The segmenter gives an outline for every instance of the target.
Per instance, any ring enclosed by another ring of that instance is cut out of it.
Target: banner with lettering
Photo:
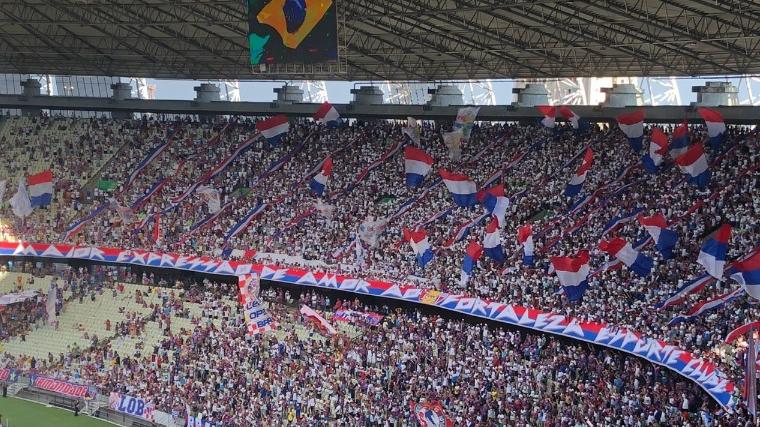
[[[40,376],[32,376],[30,379],[30,383],[33,387],[44,390],[74,398],[81,398],[88,395],[89,386],[80,384],[76,384],[52,378]]]
[[[119,412],[120,412],[142,418],[148,421],[154,421],[154,416],[155,406],[151,401],[147,401],[141,398],[128,395],[116,392],[111,392],[109,398],[109,407]]]
[[[0,382],[13,382],[17,381],[18,377],[18,373],[14,370],[9,368],[3,368],[1,369],[0,370]]]
[[[195,416],[191,415],[187,411],[186,418],[186,422],[185,427],[221,427],[221,423],[217,422],[209,421],[203,419],[203,416],[199,414]]]
[[[245,274],[238,277],[239,289],[239,299],[244,308],[244,316],[248,331],[248,335],[254,335],[276,329],[278,324],[268,313],[262,302],[258,297],[260,288],[260,277],[256,274]]]
[[[557,313],[539,310],[514,304],[485,300],[464,294],[451,294],[400,283],[360,278],[325,271],[321,268],[312,270],[303,268],[223,260],[205,256],[186,256],[178,254],[113,248],[25,242],[0,242],[0,257],[33,257],[66,260],[77,259],[122,265],[126,264],[232,276],[255,274],[261,279],[306,287],[315,287],[433,306],[463,315],[473,316],[591,343],[625,352],[670,369],[697,384],[727,410],[734,406],[735,384],[716,364],[677,346],[630,329],[600,322],[586,321]],[[268,328],[271,321],[258,298],[245,305],[248,318],[262,320],[254,326]],[[250,284],[247,278],[239,282],[247,293]]]

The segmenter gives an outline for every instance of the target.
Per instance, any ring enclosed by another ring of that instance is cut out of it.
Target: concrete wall
[[[27,97],[16,95],[0,95],[0,108],[40,108],[53,110],[114,111],[150,112],[172,114],[209,114],[255,116],[283,114],[293,117],[311,117],[320,105],[316,104],[279,104],[275,102],[236,102],[218,101],[203,103],[181,100],[147,100],[135,99],[115,100],[108,98],[43,96],[37,97]],[[405,119],[409,116],[424,120],[453,120],[457,113],[459,106],[398,105],[394,104],[368,105],[333,104],[342,117],[361,118]],[[693,106],[658,106],[656,107],[639,107],[645,109],[646,122],[679,122],[685,118],[691,123],[703,123]],[[535,108],[529,107],[495,106],[481,106],[478,120],[511,121],[539,119],[541,116]],[[760,107],[744,106],[718,107],[727,123],[742,124],[760,124]],[[604,121],[613,122],[619,114],[632,110],[632,108],[603,108],[596,106],[572,106],[573,110],[582,117],[591,121]]]

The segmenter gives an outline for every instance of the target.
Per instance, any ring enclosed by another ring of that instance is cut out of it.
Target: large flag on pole
[[[722,279],[725,267],[728,244],[731,236],[731,224],[722,224],[717,231],[706,240],[702,247],[698,256],[697,263],[703,266],[707,273],[719,280]]]
[[[748,258],[735,264],[730,268],[728,273],[730,277],[738,282],[746,291],[749,295],[756,299],[760,299],[760,249]]]
[[[553,268],[567,297],[571,301],[575,301],[581,299],[588,286],[588,277],[590,270],[589,262],[590,258],[588,251],[582,250],[574,256],[553,256],[550,260]]]
[[[53,185],[53,175],[51,169],[34,175],[31,175],[26,179],[29,187],[29,195],[32,207],[35,208],[50,205],[52,201]]]
[[[408,145],[404,150],[404,159],[406,179],[406,183],[408,187],[416,188],[422,185],[424,179],[430,171],[435,160],[423,150]]]
[[[467,176],[459,173],[450,172],[445,169],[441,168],[439,172],[443,180],[445,185],[451,194],[454,202],[457,206],[464,207],[470,207],[476,204],[477,185]]]
[[[340,116],[336,109],[332,106],[329,102],[325,101],[314,114],[314,119],[318,122],[324,124],[329,127],[335,127],[339,124],[340,120]]]
[[[620,128],[627,137],[631,148],[637,153],[641,151],[642,147],[642,142],[644,130],[644,109],[638,109],[632,112],[619,115],[617,119]]]
[[[711,147],[713,151],[717,151],[720,147],[726,131],[726,126],[723,117],[717,110],[703,107],[699,107],[697,111],[705,122],[708,132]]]
[[[534,243],[532,233],[532,224],[527,224],[518,228],[518,241],[523,247],[523,264],[527,266],[534,266]]]
[[[544,117],[540,121],[542,126],[549,129],[555,129],[556,108],[555,106],[543,105],[539,105],[535,107],[542,113]]]
[[[288,117],[282,114],[256,122],[256,128],[264,138],[266,138],[270,145],[275,145],[279,143],[284,135],[286,135],[289,130],[289,124]]]
[[[681,155],[675,159],[675,163],[679,166],[684,173],[689,174],[688,182],[693,185],[699,188],[704,188],[710,183],[711,173],[709,166],[702,144],[696,143],[690,147]]]
[[[585,151],[582,163],[566,187],[565,192],[565,197],[573,197],[579,193],[586,178],[588,172],[591,168],[593,164],[593,152],[590,146]]]
[[[462,265],[462,269],[460,279],[460,285],[465,286],[469,280],[479,259],[483,253],[483,247],[475,241],[470,241],[465,251],[465,254]]]
[[[650,173],[659,173],[659,166],[662,164],[664,156],[668,153],[668,139],[666,134],[658,128],[653,128],[650,137],[649,152],[643,156],[642,163],[645,170]]]

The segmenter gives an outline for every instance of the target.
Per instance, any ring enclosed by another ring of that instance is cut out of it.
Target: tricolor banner
[[[557,313],[543,311],[512,304],[489,301],[467,295],[449,293],[379,280],[367,280],[341,274],[264,264],[256,264],[166,253],[113,248],[25,242],[0,242],[0,256],[13,257],[31,257],[65,261],[73,259],[95,261],[120,265],[135,265],[231,276],[255,274],[261,279],[302,286],[338,290],[364,295],[429,305],[463,315],[468,315],[616,349],[668,368],[699,385],[710,396],[726,409],[733,407],[734,383],[714,364],[667,342],[643,336],[634,330],[598,322],[583,321]]]

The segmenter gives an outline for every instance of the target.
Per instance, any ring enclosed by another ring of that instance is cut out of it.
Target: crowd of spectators
[[[370,305],[310,292],[291,295],[289,290],[269,287],[260,294],[279,325],[277,331],[248,337],[239,306],[231,303],[221,317],[210,310],[193,319],[193,329],[172,334],[168,328],[160,344],[130,356],[111,349],[108,338],[91,347],[37,363],[36,372],[97,386],[101,393],[117,391],[153,401],[157,409],[183,417],[186,412],[221,426],[297,425],[376,426],[416,426],[411,403],[439,401],[446,416],[459,426],[575,426],[584,425],[661,426],[712,425],[745,426],[746,414],[742,407],[732,414],[722,413],[696,385],[663,368],[624,354],[553,337],[510,330],[497,325],[461,320],[407,309]],[[206,304],[236,300],[236,285],[207,282],[175,282],[179,289],[164,290],[164,306],[143,321],[159,322],[161,312],[172,313],[182,304]],[[355,322],[353,334],[324,335],[299,314],[297,307],[307,303],[335,325],[334,312],[341,308],[384,315],[377,327]],[[29,360],[3,356],[0,365],[29,371]]]
[[[757,132],[745,127],[729,127],[720,150],[713,152],[706,143],[712,178],[709,186],[702,190],[685,183],[682,172],[668,158],[660,174],[650,174],[638,166],[642,153],[635,153],[616,126],[593,127],[587,132],[551,132],[529,125],[483,123],[475,128],[460,161],[451,160],[440,134],[448,129],[421,122],[419,145],[437,161],[421,190],[405,187],[402,149],[364,175],[359,173],[404,139],[401,123],[356,121],[333,130],[307,121],[293,120],[289,134],[279,144],[271,145],[261,138],[213,179],[201,179],[256,133],[253,120],[227,119],[208,124],[146,118],[109,123],[124,144],[119,159],[104,166],[100,177],[118,182],[120,187],[110,192],[81,188],[80,204],[56,200],[57,209],[38,210],[35,216],[55,211],[60,218],[17,221],[12,232],[17,238],[50,242],[61,241],[67,226],[105,202],[117,207],[91,220],[70,242],[167,251],[192,255],[231,256],[256,254],[255,259],[308,265],[312,268],[408,283],[549,310],[583,319],[608,322],[674,343],[705,358],[715,360],[738,374],[738,349],[720,344],[728,331],[758,317],[757,307],[745,297],[688,322],[669,327],[670,320],[696,303],[738,287],[730,280],[715,282],[681,304],[660,311],[654,307],[702,271],[696,260],[702,241],[723,222],[734,225],[728,256],[730,261],[752,251],[760,242],[760,180],[758,172],[760,140]],[[477,223],[464,240],[449,242],[457,227],[482,215],[482,208],[456,208],[446,187],[436,182],[438,166],[467,175],[480,186],[498,173],[511,202],[502,238],[508,262],[500,265],[483,258],[469,282],[463,286],[459,279],[464,248],[470,239],[481,240],[486,222]],[[604,226],[612,217],[630,212],[639,207],[649,214],[661,209],[680,238],[672,260],[664,260],[651,244],[642,251],[656,261],[651,276],[640,278],[625,268],[603,271],[609,257],[597,249],[600,239],[620,235],[632,243],[646,233],[634,220],[602,237]],[[547,273],[549,255],[572,255],[580,249],[591,249],[593,274],[583,300],[572,304],[558,290],[557,276]],[[436,256],[424,270],[418,266],[408,244],[401,241],[402,227],[424,226]],[[196,192],[177,204],[172,201],[198,181],[221,192],[222,215],[203,228],[192,227],[210,214],[206,199]],[[589,145],[594,150],[594,164],[579,196],[567,199],[562,192],[581,160],[570,160]],[[534,269],[521,264],[521,250],[515,238],[517,226],[532,223],[537,252]],[[309,192],[308,180],[329,153],[335,165],[322,199]],[[363,251],[354,250],[356,232],[362,224],[384,218],[389,221],[373,246],[365,242]],[[268,205],[244,232],[226,241],[227,232],[253,208],[262,203]],[[173,143],[127,186],[129,175],[152,149],[169,139]],[[130,206],[151,187],[166,180],[156,194],[132,212],[117,208]],[[689,129],[692,144],[707,140],[705,127],[694,125]],[[568,209],[584,195],[596,192],[596,197],[583,208],[570,214]],[[160,239],[155,242],[151,222],[142,221],[160,212]],[[404,202],[426,190],[426,194],[401,214],[393,216]],[[2,213],[13,224],[9,208]],[[662,126],[668,134],[674,126]]]

